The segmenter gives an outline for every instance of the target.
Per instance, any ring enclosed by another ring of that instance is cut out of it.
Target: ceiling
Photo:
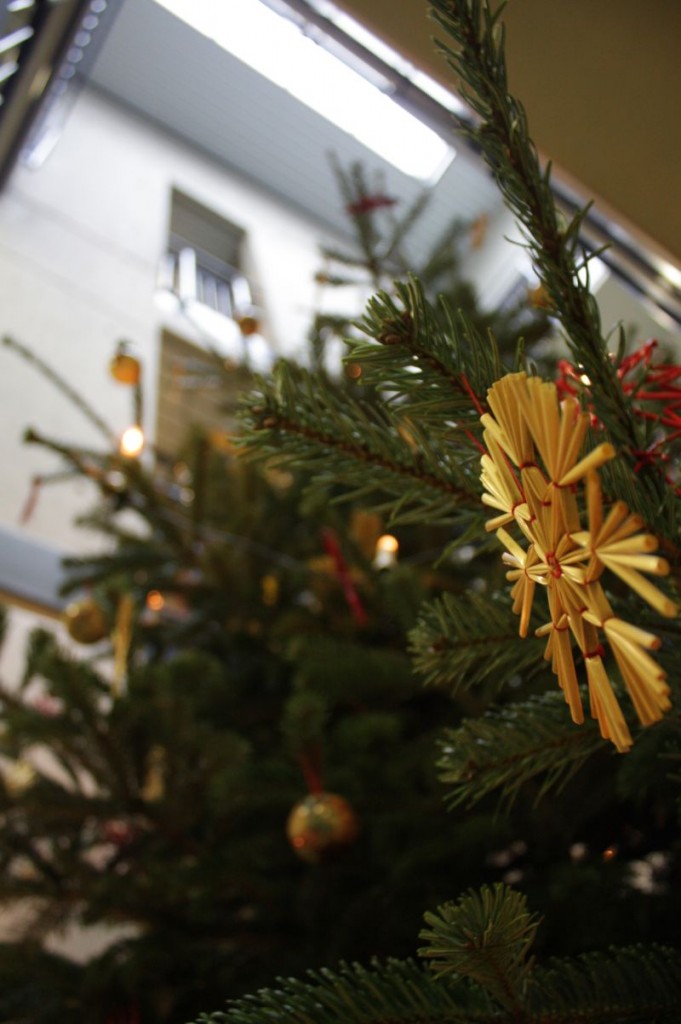
[[[672,0],[548,3],[544,0],[511,0],[504,13],[511,88],[527,106],[532,134],[542,155],[553,160],[556,195],[568,214],[591,197],[597,201],[583,226],[583,238],[591,248],[609,247],[602,258],[624,283],[681,323],[681,211],[676,184],[681,145],[674,126],[681,75],[676,46],[681,36],[681,4]],[[354,160],[385,177],[377,189],[401,200],[403,209],[425,191],[423,185],[393,168],[352,138],[150,0],[39,0],[52,18],[64,13],[64,42],[55,51],[54,74],[41,102],[35,85],[44,69],[30,67],[40,59],[39,40],[52,32],[39,32],[0,120],[0,172],[27,136],[29,159],[50,135],[50,112],[62,91],[83,80],[297,208],[306,216],[346,234],[349,226],[328,156],[334,152],[346,167]],[[502,213],[501,198],[477,155],[456,135],[451,115],[403,79],[398,88],[454,140],[458,155],[430,195],[429,207],[410,236],[410,261],[415,268],[450,220]],[[454,89],[457,85],[432,41],[438,27],[427,18],[427,0],[334,0],[334,9],[343,9],[386,41],[415,66]],[[326,0],[264,0],[270,5],[284,4],[291,15],[336,31],[325,19]],[[99,27],[84,50],[72,44],[96,7]],[[4,147],[1,128],[15,124]],[[219,0],[237,13],[240,0]]]
[[[423,192],[423,185],[393,168],[364,146],[191,28],[152,0],[124,0],[90,72],[90,80],[99,89],[282,198],[319,222],[347,234],[348,224],[328,155],[335,152],[345,165],[360,159],[369,170],[385,174],[387,192],[407,204]],[[410,237],[413,260],[418,262],[451,218],[473,219],[482,213],[493,214],[502,207],[498,190],[478,161],[461,148],[432,193],[428,208]]]

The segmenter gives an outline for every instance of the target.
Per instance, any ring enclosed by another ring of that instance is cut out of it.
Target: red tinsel
[[[630,398],[634,415],[656,427],[656,438],[646,449],[633,452],[637,460],[634,468],[637,473],[643,466],[655,466],[659,468],[670,460],[670,447],[681,438],[681,365],[666,363],[652,365],[653,354],[658,344],[656,340],[650,339],[620,361],[615,369],[625,395]],[[558,363],[559,376],[556,385],[562,398],[568,395],[577,396],[588,391],[589,383],[581,370],[564,359]],[[681,494],[681,486],[665,473],[665,479],[672,486],[677,494]],[[600,423],[590,407],[593,427],[600,427]]]

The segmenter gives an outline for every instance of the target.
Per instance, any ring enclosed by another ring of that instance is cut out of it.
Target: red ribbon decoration
[[[368,617],[352,580],[336,534],[331,528],[325,528],[323,532],[323,541],[326,552],[333,559],[337,576],[342,585],[345,598],[355,621],[359,627],[367,624]]]

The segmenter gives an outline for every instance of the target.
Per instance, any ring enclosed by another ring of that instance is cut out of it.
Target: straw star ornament
[[[598,469],[616,454],[612,446],[604,442],[580,458],[590,419],[573,396],[560,401],[554,384],[520,373],[505,375],[487,392],[490,412],[481,416],[486,451],[481,460],[482,501],[497,513],[487,524],[503,545],[514,610],[520,617],[520,636],[526,637],[537,587],[545,589],[550,619],[536,634],[547,637],[545,654],[562,689],[574,722],[583,723],[584,715],[574,655],[575,644],[585,664],[591,715],[598,720],[602,736],[612,741],[619,751],[626,751],[633,741],[604,663],[607,642],[641,723],[647,725],[659,720],[671,705],[664,672],[648,652],[661,646],[658,637],[616,617],[600,581],[606,570],[618,577],[663,616],[676,616],[677,606],[642,574],[664,575],[670,570],[667,561],[655,554],[657,538],[642,531],[644,523],[619,501],[605,515]],[[578,496],[580,485],[585,489],[587,529],[583,525]],[[520,543],[508,530],[520,533]]]

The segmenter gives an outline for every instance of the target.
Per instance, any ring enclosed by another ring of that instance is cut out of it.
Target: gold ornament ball
[[[111,360],[109,368],[111,376],[118,382],[127,385],[135,386],[139,383],[141,375],[141,365],[139,360],[134,356],[123,351],[118,351]]]
[[[260,329],[260,324],[258,320],[255,316],[248,314],[237,317],[237,323],[242,335],[247,337],[258,333]]]
[[[288,839],[293,849],[300,859],[312,864],[316,864],[331,860],[354,842],[359,830],[357,819],[349,802],[341,796],[331,793],[319,793],[308,795],[295,804],[289,815],[286,828]]]
[[[107,620],[101,607],[93,598],[86,598],[80,601],[70,603],[66,608],[64,614],[64,620],[68,634],[75,641],[82,644],[95,644],[107,636],[109,631]]]

